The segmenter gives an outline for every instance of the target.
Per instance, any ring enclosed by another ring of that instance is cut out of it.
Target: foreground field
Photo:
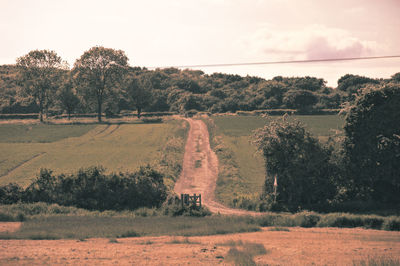
[[[191,264],[198,265],[233,264],[243,262],[250,266],[252,263],[274,265],[361,265],[375,260],[380,261],[389,261],[393,263],[384,265],[399,265],[398,254],[400,254],[400,232],[393,232],[359,229],[313,228],[274,228],[266,227],[260,232],[193,237],[162,236],[156,237],[113,238],[101,238],[74,240],[0,240],[1,251],[0,256],[0,264],[4,265],[27,264],[35,265],[44,264],[96,264],[174,265],[178,264],[183,265]],[[262,252],[249,255],[246,247],[255,247]],[[2,223],[0,227],[4,230],[15,227],[13,224]]]
[[[69,173],[74,172],[83,167],[102,165],[110,172],[131,171],[142,165],[151,164],[160,159],[160,152],[170,140],[177,136],[184,137],[183,121],[171,120],[164,123],[154,124],[133,123],[125,124],[117,123],[113,124],[87,125],[72,125],[0,124],[0,150],[4,151],[0,155],[0,185],[16,182],[22,185],[28,185],[41,168],[47,168],[52,170],[56,173]]]
[[[265,174],[264,161],[261,155],[257,154],[255,146],[251,144],[253,131],[266,125],[272,119],[278,119],[282,116],[273,116],[266,118],[258,116],[213,116],[212,120],[215,126],[214,133],[214,145],[225,150],[219,154],[220,166],[220,174],[216,190],[216,197],[222,202],[228,205],[235,206],[233,200],[237,201],[238,198],[246,198],[253,199],[258,197],[262,190],[265,179]],[[337,115],[295,115],[287,117],[289,120],[296,119],[303,123],[308,130],[322,141],[327,141],[330,136],[334,136],[341,133],[344,122],[343,118]],[[224,159],[230,163],[224,166]]]

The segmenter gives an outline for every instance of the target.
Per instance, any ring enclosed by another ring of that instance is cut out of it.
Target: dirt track
[[[213,213],[217,213],[231,215],[257,215],[260,213],[229,208],[217,202],[215,199],[214,193],[218,176],[218,159],[216,155],[212,150],[210,146],[208,128],[202,120],[187,119],[185,120],[190,124],[190,128],[185,149],[183,168],[182,173],[174,188],[175,192],[179,194],[183,193],[190,194],[202,194],[202,203],[210,209]]]

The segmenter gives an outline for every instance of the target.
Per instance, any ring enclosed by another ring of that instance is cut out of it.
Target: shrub
[[[311,212],[302,212],[294,215],[294,218],[295,224],[301,227],[312,227],[316,226],[320,219],[320,217],[318,214]]]
[[[132,231],[128,231],[120,235],[118,235],[118,238],[122,238],[133,237],[138,237],[141,235],[136,232],[131,230]]]
[[[23,188],[18,185],[14,183],[13,183],[8,184],[8,185],[0,187],[0,204],[10,204],[18,202],[22,199],[23,193]]]
[[[164,120],[160,117],[156,117],[152,118],[143,118],[140,120],[144,123],[162,123],[163,121]]]
[[[5,222],[15,221],[15,218],[11,215],[6,213],[0,212],[0,221]]]
[[[383,223],[382,228],[383,230],[394,231],[400,231],[400,218],[398,217],[388,217]]]

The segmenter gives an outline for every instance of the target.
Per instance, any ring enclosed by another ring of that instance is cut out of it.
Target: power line
[[[380,56],[360,57],[338,58],[313,59],[307,60],[300,60],[278,61],[272,61],[256,62],[234,63],[207,64],[189,65],[177,65],[173,66],[155,67],[148,67],[149,69],[164,68],[190,68],[211,67],[215,67],[238,66],[261,65],[282,64],[303,63],[326,62],[343,61],[366,60],[384,59],[393,58],[400,58],[400,55],[389,55],[387,56]]]

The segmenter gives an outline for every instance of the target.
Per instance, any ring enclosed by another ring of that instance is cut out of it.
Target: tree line
[[[96,46],[84,52],[71,68],[56,52],[47,50],[35,50],[17,59],[16,65],[0,65],[0,113],[39,113],[39,117],[42,122],[44,114],[58,114],[65,112],[69,116],[75,112],[84,113],[96,112],[100,122],[104,113],[108,115],[117,114],[124,110],[136,110],[139,117],[142,111],[161,112],[169,111],[182,113],[190,110],[205,111],[214,113],[258,110],[263,109],[296,109],[306,113],[322,109],[338,109],[344,103],[352,100],[359,90],[369,84],[375,85],[400,79],[400,73],[393,75],[391,79],[385,80],[347,74],[339,79],[337,88],[328,87],[325,80],[313,77],[285,77],[277,76],[270,80],[252,76],[245,76],[217,73],[209,75],[199,70],[170,68],[151,70],[144,68],[130,66],[125,51]]]

